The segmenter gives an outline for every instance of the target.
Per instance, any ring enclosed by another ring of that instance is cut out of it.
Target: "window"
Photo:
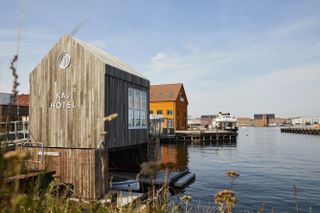
[[[180,96],[180,101],[183,102],[184,102],[184,97],[182,93]]]
[[[173,128],[173,120],[167,120],[167,128]]]
[[[173,115],[173,110],[167,110],[167,115]]]
[[[163,113],[163,111],[161,110],[157,110],[157,114],[160,115],[164,114]]]
[[[150,109],[149,114],[153,114],[153,111],[151,110]]]
[[[145,91],[137,90],[138,89],[129,88],[128,91],[128,125],[129,129],[133,129],[146,128],[147,126],[147,95]]]

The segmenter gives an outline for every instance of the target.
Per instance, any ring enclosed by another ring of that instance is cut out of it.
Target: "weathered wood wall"
[[[37,163],[29,162],[29,167],[33,169],[46,169],[49,171],[56,171],[55,183],[66,183],[74,185],[74,196],[78,198],[93,199],[99,199],[103,197],[107,191],[108,185],[108,152],[104,149],[77,149],[55,148],[45,148],[43,163]],[[41,149],[36,147],[29,147],[28,150],[31,154],[33,160],[40,160],[41,153]]]
[[[101,123],[104,116],[104,111],[105,95],[104,80],[105,64],[89,51],[84,48],[81,44],[70,37],[66,35],[55,45],[30,75],[30,125],[31,141],[44,142],[46,147],[92,148],[95,148],[105,137],[101,134],[105,131]],[[51,109],[49,104],[59,101],[56,96],[60,93],[64,93],[71,98],[65,98],[60,101],[73,101],[75,108]],[[64,70],[58,67],[57,63],[57,59],[62,52],[68,52],[71,56],[71,64]]]
[[[106,128],[107,132],[106,139],[108,148],[110,149],[135,145],[146,143],[149,141],[149,81],[130,74],[108,65],[106,65],[105,86],[105,109],[106,115],[113,113],[118,113],[119,117],[115,120],[111,122],[106,124]],[[147,97],[147,128],[141,129],[128,129],[128,88],[133,88],[141,90],[146,91]]]

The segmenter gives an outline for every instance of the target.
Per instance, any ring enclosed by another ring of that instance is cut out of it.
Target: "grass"
[[[230,179],[230,189],[226,189],[218,192],[212,197],[216,205],[211,207],[204,207],[200,206],[193,208],[189,205],[192,200],[191,196],[185,195],[174,201],[170,200],[169,186],[166,180],[160,190],[153,185],[148,188],[148,198],[144,203],[139,200],[124,207],[120,207],[115,202],[111,202],[112,198],[112,194],[105,195],[104,202],[98,201],[92,201],[78,200],[68,196],[62,196],[63,194],[57,192],[57,186],[52,182],[43,188],[43,177],[41,176],[29,185],[27,191],[21,191],[21,187],[20,183],[16,177],[26,172],[24,164],[29,157],[28,153],[19,150],[3,152],[0,148],[0,211],[9,213],[50,212],[86,212],[90,213],[101,212],[124,212],[133,213],[137,212],[145,213],[149,212],[162,213],[167,212],[171,213],[210,212],[231,213],[238,202],[238,198],[233,190],[233,185],[235,181],[240,175],[237,171],[227,171],[226,174]],[[157,162],[142,163],[140,174],[148,177],[152,180],[156,175],[158,171],[163,170],[169,171],[172,164],[162,164]],[[293,189],[294,192],[296,212],[303,212],[298,206],[298,190],[295,185]],[[255,212],[262,213],[266,211],[263,205],[262,207],[255,211],[249,210],[245,210],[241,212]],[[313,212],[310,209],[305,212]],[[68,188],[67,184],[63,187]],[[276,212],[273,208],[272,212]]]

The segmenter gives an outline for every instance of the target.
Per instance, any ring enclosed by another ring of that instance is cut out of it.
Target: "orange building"
[[[185,93],[184,87],[182,83],[178,83],[174,84],[150,85],[150,114],[162,115],[163,119],[162,126],[163,129],[187,130],[187,125],[188,113],[187,115],[188,100]]]

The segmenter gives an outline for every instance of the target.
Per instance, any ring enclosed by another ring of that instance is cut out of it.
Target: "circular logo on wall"
[[[60,54],[57,60],[57,65],[60,67],[58,68],[65,69],[69,66],[71,61],[71,57],[70,54],[66,53],[68,52],[64,52]]]

